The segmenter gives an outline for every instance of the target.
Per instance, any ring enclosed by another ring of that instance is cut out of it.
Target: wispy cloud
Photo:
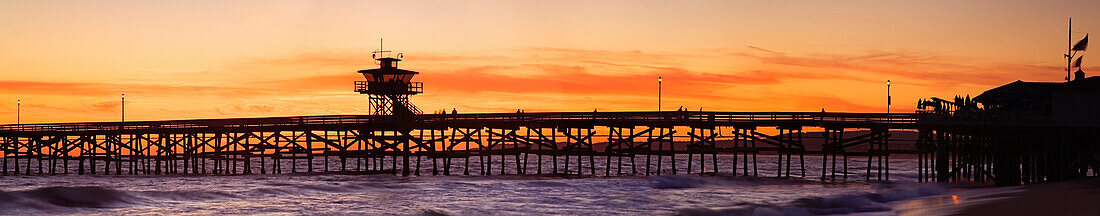
[[[1036,80],[1049,80],[1056,73],[1062,69],[1058,66],[1034,65],[1017,63],[983,62],[964,57],[946,56],[925,53],[909,52],[871,51],[859,54],[817,54],[791,55],[754,46],[747,46],[751,50],[761,52],[726,52],[727,55],[753,58],[763,63],[765,67],[794,67],[809,70],[832,70],[841,75],[846,74],[853,76],[860,74],[871,74],[895,77],[912,81],[916,84],[941,87],[963,84],[988,85],[995,85],[1011,80],[1023,79]]]
[[[836,92],[842,90],[860,93],[858,82],[878,89],[881,77],[895,77],[908,85],[930,89],[926,97],[958,91],[957,85],[994,86],[1011,80],[1047,78],[1061,69],[1056,66],[1001,63],[966,63],[968,59],[924,53],[875,51],[853,54],[805,54],[754,46],[675,53],[530,47],[514,49],[491,55],[420,53],[407,55],[402,67],[422,72],[414,81],[424,82],[426,93],[412,98],[427,110],[456,106],[470,112],[506,112],[521,108],[531,111],[577,111],[598,108],[602,110],[646,110],[655,108],[656,76],[665,77],[664,100],[669,110],[682,105],[691,109],[754,111],[778,110],[881,111],[879,97]],[[364,79],[355,70],[371,68],[368,52],[320,50],[265,58],[253,58],[230,62],[221,67],[204,68],[195,73],[168,73],[167,78],[152,78],[138,82],[130,80],[116,82],[67,82],[0,80],[0,95],[38,96],[55,98],[46,105],[24,105],[38,113],[65,113],[54,115],[60,119],[105,119],[102,115],[119,111],[118,103],[104,100],[122,92],[144,97],[136,102],[134,114],[152,119],[199,117],[253,116],[364,113],[365,98],[352,91],[352,82]],[[909,100],[895,97],[895,101]]]

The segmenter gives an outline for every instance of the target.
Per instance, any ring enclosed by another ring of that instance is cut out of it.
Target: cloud
[[[372,53],[361,51],[348,51],[326,50],[324,51],[313,51],[294,54],[286,56],[263,58],[250,59],[244,62],[247,64],[281,65],[298,66],[340,66],[359,65],[374,62],[370,57]]]
[[[76,94],[80,95],[85,94],[105,94],[111,87],[119,87],[111,84],[93,83],[79,83],[57,82],[43,82],[29,81],[7,80],[0,80],[0,86],[4,86],[0,89],[0,93],[27,94]]]
[[[89,110],[92,111],[101,111],[99,112],[108,111],[116,111],[120,110],[121,102],[119,101],[111,101],[109,102],[101,102],[92,104],[88,106]]]
[[[86,96],[93,95],[116,95],[124,92],[160,94],[166,94],[170,93],[179,94],[213,93],[239,94],[260,93],[256,89],[232,85],[200,84],[148,84],[114,83],[70,82],[16,81],[18,80],[0,80],[0,85],[5,87],[0,89],[0,93],[27,95],[31,94],[52,95]]]
[[[871,106],[853,102],[831,95],[799,95],[796,105],[799,107],[820,107],[832,112],[878,112],[886,108],[885,107]]]
[[[8,94],[31,95],[97,96],[116,95],[124,92],[135,96],[140,94],[149,95],[178,96],[199,95],[253,96],[268,96],[289,93],[311,93],[323,91],[343,90],[352,91],[353,81],[363,79],[357,72],[338,75],[319,75],[291,78],[283,78],[270,80],[262,79],[247,81],[195,84],[147,84],[111,83],[59,82],[23,81],[0,80],[0,93]]]
[[[528,47],[497,52],[492,55],[455,53],[419,53],[407,55],[401,67],[422,72],[413,81],[425,82],[425,93],[412,98],[426,110],[458,106],[462,112],[510,112],[517,108],[533,111],[646,110],[655,108],[656,76],[664,77],[663,98],[667,110],[682,105],[693,109],[744,111],[814,111],[823,107],[830,111],[879,112],[878,101],[860,93],[858,83],[878,86],[882,77],[896,77],[894,82],[925,87],[922,97],[959,91],[958,85],[995,86],[1018,79],[1041,79],[1061,76],[1059,67],[1016,63],[982,63],[963,58],[914,52],[870,51],[853,54],[807,54],[750,46],[742,48],[684,52],[663,52],[572,49],[545,47]],[[0,95],[50,97],[36,101],[52,106],[23,104],[37,115],[47,115],[72,119],[114,119],[103,114],[120,110],[115,101],[104,101],[122,92],[135,95],[134,115],[143,115],[148,119],[164,119],[168,118],[363,113],[366,99],[352,90],[352,82],[364,79],[355,70],[370,68],[369,53],[360,51],[321,50],[273,57],[242,59],[215,69],[205,68],[196,73],[171,73],[139,82],[128,80],[113,83],[0,80]],[[895,101],[909,100],[895,95]]]
[[[233,110],[239,113],[241,112],[260,113],[266,113],[275,111],[275,108],[271,106],[265,105],[246,105],[248,106],[235,105],[234,107],[233,105]]]
[[[445,90],[464,91],[485,91],[518,93],[529,92],[548,92],[590,94],[620,93],[625,94],[636,94],[640,91],[647,91],[656,84],[656,76],[644,75],[610,74],[594,72],[590,66],[547,64],[530,64],[515,66],[487,66],[464,68],[457,69],[443,73],[426,73],[419,76],[419,81],[425,82],[427,86]],[[662,75],[665,79],[699,85],[732,84],[751,84],[774,83],[779,81],[774,78],[758,78],[751,75],[730,75],[694,73],[682,68],[666,67],[654,69],[664,71]],[[516,70],[529,70],[537,73],[527,73],[523,76],[511,75],[509,71]]]
[[[914,84],[937,87],[948,87],[963,84],[986,85],[998,85],[1009,81],[1021,79],[1034,80],[1050,80],[1051,75],[1061,70],[1058,66],[1035,65],[1015,63],[985,63],[964,57],[944,56],[924,53],[906,52],[870,51],[859,54],[818,54],[792,55],[748,45],[749,49],[762,52],[726,52],[726,55],[748,57],[758,60],[766,67],[792,67],[806,70],[829,71],[835,71],[834,75],[847,75],[854,78],[858,74],[867,74],[911,80]]]
[[[555,48],[551,47],[527,47],[514,51],[530,55],[537,55],[541,59],[551,61],[557,61],[574,62],[586,60],[627,63],[646,62],[650,62],[656,64],[668,64],[673,63],[692,54],[680,53],[663,53],[649,52],[638,50],[610,50],[588,49]]]
[[[759,51],[774,55],[785,55],[785,53],[783,53],[771,50],[758,47],[749,45],[750,46],[745,46],[748,48],[752,50]]]
[[[422,72],[414,81],[424,82],[426,93],[433,100],[432,104],[455,104],[444,101],[460,101],[459,98],[479,94],[489,97],[511,97],[506,102],[522,104],[534,100],[557,100],[559,108],[582,104],[593,106],[616,104],[629,104],[636,107],[649,107],[648,102],[637,102],[638,97],[651,97],[655,86],[655,76],[661,76],[674,87],[665,93],[681,104],[720,104],[757,104],[777,103],[773,97],[750,95],[768,91],[760,88],[774,88],[792,80],[855,80],[872,82],[865,78],[845,73],[836,73],[785,67],[739,70],[732,68],[718,70],[680,65],[678,59],[687,57],[720,58],[727,55],[721,52],[685,54],[551,48],[545,47],[532,47],[509,51],[509,61],[483,61],[484,59],[442,54],[424,54],[410,55],[423,61],[434,60],[445,62],[413,62],[414,70]],[[326,74],[249,83],[254,89],[292,95],[306,95],[318,92],[350,92],[351,81],[363,79],[350,70],[341,74]],[[350,63],[352,54],[340,52],[320,52],[273,60],[257,60],[263,63],[290,63],[322,65]],[[858,56],[837,56],[835,60],[813,60],[820,64],[829,64],[833,67],[854,68],[848,61],[885,60],[900,58],[890,53]],[[770,64],[793,62],[809,57],[791,57],[781,52],[756,47],[749,48],[762,53],[751,54],[756,59],[770,58]],[[810,101],[825,103],[840,103],[837,108],[866,110],[871,107],[824,96],[819,96]],[[822,104],[786,103],[790,106],[807,107],[818,107]],[[471,104],[465,106],[471,109],[497,110],[491,106],[478,106]],[[805,95],[790,95],[797,101]],[[751,91],[743,88],[756,85]],[[483,93],[499,93],[487,95]]]

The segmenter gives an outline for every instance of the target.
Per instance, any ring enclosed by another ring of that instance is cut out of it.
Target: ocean
[[[807,178],[776,177],[776,155],[759,155],[758,176],[730,176],[731,156],[719,155],[719,173],[686,174],[686,156],[678,156],[679,174],[672,175],[666,158],[663,175],[644,176],[644,167],[637,167],[637,175],[603,176],[604,160],[596,159],[598,176],[588,176],[591,164],[585,159],[581,167],[586,175],[515,175],[515,165],[507,158],[504,175],[499,175],[500,159],[496,158],[492,176],[480,176],[476,157],[471,160],[471,176],[462,176],[462,160],[455,160],[451,176],[432,176],[430,160],[423,162],[421,176],[397,176],[390,174],[300,173],[237,175],[152,175],[146,176],[118,175],[3,176],[0,180],[0,215],[67,214],[139,215],[152,214],[191,215],[237,214],[382,215],[814,215],[827,214],[852,215],[936,215],[949,213],[950,206],[959,204],[959,197],[989,189],[968,189],[962,186],[937,183],[917,183],[916,178],[916,159],[891,159],[889,181],[865,180],[866,158],[850,160],[848,180],[820,181],[820,157],[806,156]],[[550,170],[552,160],[546,157],[542,160],[544,173]],[[792,176],[800,176],[796,157]],[[329,160],[331,170],[338,165],[339,160]],[[533,155],[527,173],[534,173]],[[575,172],[577,168],[573,157],[569,169]],[[644,155],[635,160],[644,165]],[[314,164],[317,171],[324,164]]]

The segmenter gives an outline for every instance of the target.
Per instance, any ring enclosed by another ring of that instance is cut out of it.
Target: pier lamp
[[[887,109],[886,113],[888,114],[890,113],[891,99],[890,91],[891,81],[889,80],[886,81],[887,89]]]
[[[662,85],[662,77],[658,77],[658,84],[659,88],[658,95],[658,112],[662,111],[661,110],[661,103]]]
[[[17,99],[17,124],[21,124],[21,99]]]
[[[125,122],[125,93],[121,94],[121,121],[124,122]]]

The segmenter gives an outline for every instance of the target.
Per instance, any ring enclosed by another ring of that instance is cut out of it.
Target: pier
[[[284,172],[383,171],[398,175],[570,174],[603,176],[624,175],[661,175],[662,166],[670,166],[673,173],[715,173],[719,174],[817,178],[831,180],[847,173],[848,160],[859,157],[867,160],[866,178],[889,180],[890,157],[918,158],[920,181],[961,181],[996,182],[1000,185],[1041,182],[1085,176],[1096,162],[1074,161],[1095,152],[1097,127],[1069,128],[1016,124],[948,121],[933,113],[721,112],[667,111],[663,112],[576,112],[542,113],[428,114],[407,118],[378,115],[349,115],[155,121],[0,125],[4,175],[96,174],[101,175],[218,174],[277,173]],[[516,171],[509,173],[488,163],[477,169],[450,170],[452,163],[468,163],[472,157],[490,161],[510,158]],[[760,173],[755,170],[757,154],[779,155],[779,173]],[[339,167],[294,167],[296,160],[327,160],[331,158],[341,160]],[[916,140],[891,139],[889,131],[910,131],[919,134]],[[732,155],[733,170],[717,170],[718,155]],[[803,158],[809,154],[824,157],[823,164],[805,164]],[[689,167],[675,167],[677,155],[690,157]],[[809,149],[804,141],[812,139],[824,140],[820,147]],[[542,167],[542,163],[527,160],[557,159],[553,167]],[[805,169],[818,169],[823,176],[805,176]],[[819,137],[806,137],[806,130],[822,132]],[[431,166],[432,173],[420,173],[420,166]],[[868,132],[858,136],[843,136],[852,131]],[[594,164],[594,157],[602,157],[605,164]],[[369,166],[347,166],[363,162]],[[912,143],[903,147],[895,146],[903,142]],[[625,163],[633,170],[622,171]],[[259,163],[261,168],[253,169],[252,163]],[[76,161],[76,167],[69,167],[70,161]],[[577,169],[583,162],[587,170]]]

